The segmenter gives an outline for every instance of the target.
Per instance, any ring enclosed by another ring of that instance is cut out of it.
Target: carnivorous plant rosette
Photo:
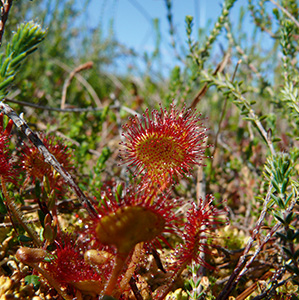
[[[205,199],[199,199],[198,203],[193,202],[191,208],[187,212],[187,220],[185,224],[182,237],[183,237],[184,244],[180,245],[180,249],[177,251],[178,265],[182,266],[190,264],[193,261],[206,267],[212,267],[203,260],[199,254],[206,251],[207,247],[207,238],[213,238],[214,236],[213,232],[215,228],[225,223],[225,218],[226,212],[219,209],[212,204],[214,197],[211,195],[207,195]]]
[[[72,241],[70,237],[66,235],[63,241],[56,242],[57,247],[55,253],[50,257],[49,262],[45,264],[45,268],[53,277],[53,278],[63,286],[70,286],[75,288],[79,290],[85,294],[94,295],[99,294],[103,287],[103,277],[98,273],[84,260],[84,256],[80,247],[76,242]],[[104,269],[101,269],[101,272],[105,274]],[[97,266],[98,270],[99,268],[98,264]]]
[[[214,230],[225,223],[226,212],[224,210],[220,210],[211,203],[215,198],[211,195],[207,195],[205,199],[199,199],[197,203],[193,202],[188,210],[186,214],[186,220],[184,223],[184,228],[182,231],[182,235],[183,243],[177,245],[174,255],[173,275],[171,277],[170,283],[160,290],[156,292],[154,298],[160,300],[165,299],[166,295],[171,291],[173,284],[186,268],[189,265],[194,261],[197,265],[201,265],[207,268],[213,269],[213,267],[203,259],[201,254],[205,253],[209,253],[208,244],[208,238],[211,243],[211,239],[215,238]]]
[[[142,118],[137,117],[130,119],[131,123],[123,126],[124,131],[123,135],[125,139],[121,144],[123,147],[121,154],[124,163],[131,167],[135,167],[135,172],[136,176],[144,174],[143,181],[147,181],[163,188],[167,187],[184,174],[189,174],[194,165],[199,165],[204,156],[206,145],[205,141],[206,137],[206,129],[203,125],[199,115],[194,111],[185,108],[179,110],[172,104],[169,111],[160,107],[160,111],[154,110],[150,114],[148,108],[144,113]]]
[[[84,255],[85,247],[82,245],[68,234],[59,235],[55,241],[56,249],[52,252],[39,248],[22,247],[17,250],[16,256],[18,260],[32,267],[42,274],[49,284],[55,288],[57,292],[61,295],[63,299],[69,300],[74,299],[72,295],[79,294],[82,300],[82,295],[88,295],[94,297],[102,292],[103,286],[103,282],[106,275],[107,277],[110,270],[97,264],[96,269],[86,261]]]
[[[90,234],[95,237],[98,248],[102,245],[114,250],[115,258],[113,270],[105,288],[105,294],[116,296],[113,292],[127,263],[132,254],[136,256],[136,250],[141,255],[140,249],[144,247],[155,247],[160,245],[159,240],[167,242],[163,235],[168,232],[172,233],[176,232],[179,221],[173,209],[178,205],[176,201],[171,201],[165,196],[159,195],[141,187],[130,187],[122,193],[109,188],[103,191],[102,196],[102,205],[98,208],[99,216],[90,220]],[[134,271],[136,264],[128,269],[130,273]],[[118,288],[121,292],[123,283]],[[126,276],[130,279],[132,276]]]
[[[53,169],[44,159],[42,155],[37,148],[33,146],[29,146],[24,143],[22,148],[21,163],[22,168],[25,170],[27,177],[26,181],[24,185],[26,185],[31,178],[34,183],[37,179],[43,182],[43,177],[47,175],[51,189],[55,189],[58,192],[62,190],[65,185],[64,181],[59,174],[55,173]],[[71,149],[66,146],[58,139],[53,136],[47,136],[43,133],[40,133],[40,137],[43,143],[50,152],[55,156],[58,161],[68,172],[72,173],[74,169],[71,154]]]

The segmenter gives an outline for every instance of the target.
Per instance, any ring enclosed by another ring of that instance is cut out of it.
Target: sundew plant
[[[0,45],[0,299],[76,299],[80,300],[107,299],[217,299],[299,299],[298,163],[299,103],[298,97],[299,7],[297,1],[242,1],[238,20],[232,17],[238,0],[220,1],[222,9],[215,23],[199,30],[195,29],[193,15],[186,16],[184,42],[177,35],[173,10],[174,1],[164,0],[170,40],[175,65],[167,76],[162,71],[161,39],[159,21],[154,19],[153,28],[156,34],[156,49],[141,56],[117,41],[112,30],[105,38],[100,26],[91,30],[86,21],[88,0],[80,10],[74,1],[22,1],[2,0],[1,4]],[[121,75],[110,70],[124,56],[129,57],[131,62],[127,73]],[[245,28],[245,18],[251,21],[251,29]],[[147,67],[140,70],[141,59]]]

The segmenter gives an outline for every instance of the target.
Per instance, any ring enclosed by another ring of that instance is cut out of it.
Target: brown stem
[[[66,293],[67,292],[63,290],[58,282],[46,271],[42,268],[40,267],[38,263],[26,263],[40,273],[43,277],[47,279],[47,280],[50,284],[57,292],[63,299],[68,300],[73,300],[74,298]]]
[[[8,18],[9,11],[12,5],[13,0],[8,0],[4,2],[2,2],[1,12],[0,29],[0,48],[2,44],[2,39],[4,32],[5,24]]]
[[[111,276],[110,277],[104,289],[103,294],[104,295],[106,295],[113,296],[111,295],[117,292],[115,290],[116,288],[117,281],[123,269],[128,256],[128,253],[119,253],[119,251],[116,255],[114,265]]]
[[[188,263],[188,261],[187,261],[183,263],[182,263],[180,267],[176,270],[174,272],[170,279],[165,285],[166,287],[154,295],[153,299],[158,300],[164,300],[167,295],[173,288],[176,282],[176,281],[184,270],[185,270]]]
[[[127,270],[122,279],[120,283],[120,287],[112,296],[117,299],[119,298],[122,291],[127,290],[131,279],[135,271],[137,265],[143,253],[143,251],[142,253],[144,243],[142,242],[135,246],[135,249],[131,260]]]
[[[198,93],[193,100],[192,103],[189,108],[190,108],[193,110],[195,109],[200,100],[201,100],[208,90],[208,83],[205,83],[201,90]],[[224,69],[228,62],[228,60],[230,56],[230,50],[229,52],[228,50],[223,59],[217,66],[213,73],[213,75],[216,75],[217,73],[221,73]]]
[[[61,102],[61,109],[64,109],[65,107],[67,91],[68,88],[71,83],[72,80],[76,74],[83,70],[92,68],[93,64],[94,63],[90,61],[90,62],[85,63],[80,65],[72,71],[69,75],[69,76],[65,82],[63,86]]]

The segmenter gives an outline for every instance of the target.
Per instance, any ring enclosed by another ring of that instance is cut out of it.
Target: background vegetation
[[[186,16],[186,32],[184,49],[177,49],[177,38],[173,27],[172,0],[165,1],[174,57],[178,63],[166,78],[153,67],[160,58],[158,38],[156,50],[142,57],[147,67],[141,70],[137,64],[121,75],[110,71],[120,57],[136,58],[141,54],[134,53],[116,41],[113,32],[103,39],[101,28],[90,30],[84,20],[85,10],[78,10],[74,0],[52,1],[13,1],[2,42],[0,93],[18,114],[22,112],[32,129],[61,137],[71,150],[76,180],[86,195],[97,197],[103,182],[116,181],[129,182],[132,178],[119,163],[119,147],[121,128],[132,114],[142,114],[146,108],[168,107],[172,101],[179,107],[185,105],[201,112],[209,129],[207,156],[204,167],[194,169],[193,177],[184,178],[171,192],[179,198],[196,200],[200,196],[211,193],[222,206],[226,200],[230,225],[217,231],[217,244],[205,258],[216,270],[210,270],[194,265],[184,273],[183,282],[172,297],[195,299],[254,299],[298,299],[299,272],[298,185],[298,144],[299,102],[298,95],[299,7],[297,1],[249,1],[241,12],[238,25],[233,27],[229,11],[236,1],[224,0],[222,13],[210,32],[193,32],[193,16]],[[0,272],[7,289],[0,287],[0,296],[14,295],[15,299],[30,299],[35,293],[44,300],[47,292],[44,287],[30,284],[23,279],[32,271],[19,265],[14,255],[20,244],[26,242],[24,230],[17,223],[14,228],[1,199],[0,228]],[[84,214],[70,192],[59,196],[58,209],[62,224],[71,230],[79,226],[77,215]],[[30,184],[24,192],[11,183],[8,188],[22,214],[34,222],[38,209],[29,190],[37,187]],[[24,35],[21,48],[14,39],[24,19],[28,17],[43,25],[32,36]],[[10,147],[16,157],[25,137],[14,127]],[[251,14],[252,32],[243,26],[243,16]],[[214,50],[221,44],[222,54]],[[25,174],[20,174],[19,181],[25,180]],[[73,47],[74,43],[80,43],[82,47]],[[269,40],[270,48],[263,42]]]

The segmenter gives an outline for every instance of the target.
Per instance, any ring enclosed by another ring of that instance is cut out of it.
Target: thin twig
[[[271,194],[273,186],[270,183],[268,190],[264,203],[262,212],[261,213],[256,225],[248,242],[242,256],[240,258],[237,265],[224,288],[221,292],[216,299],[217,300],[227,299],[228,296],[232,290],[233,290],[237,283],[240,278],[239,274],[240,274],[244,266],[248,253],[251,248],[256,237],[262,225],[264,219],[266,215],[268,209],[268,205],[271,200]],[[249,265],[246,264],[247,268]]]
[[[102,105],[101,101],[97,94],[93,88],[88,82],[85,78],[78,73],[76,73],[75,76],[78,81],[84,86],[89,93],[93,99],[98,108],[102,106]],[[62,62],[58,60],[55,59],[51,61],[63,69],[68,72],[71,72],[72,70],[72,69]]]
[[[242,256],[239,260],[238,264],[228,281],[222,292],[219,295],[216,300],[222,300],[227,299],[230,293],[237,285],[237,284],[241,278],[246,272],[252,263],[263,248],[270,239],[277,231],[281,226],[283,224],[279,223],[275,224],[270,231],[259,245],[254,253],[251,257],[246,263],[244,267],[242,266],[245,262],[244,254],[247,253],[252,246],[248,247],[253,241],[255,238],[262,224],[262,220],[264,219],[268,206],[271,196],[272,184],[270,184],[266,198],[264,204],[263,210],[261,214],[257,224],[249,241]],[[289,213],[292,211],[296,203],[296,198],[288,208],[286,212]]]
[[[4,2],[2,2],[1,12],[0,29],[0,48],[2,44],[2,40],[4,32],[5,24],[8,18],[8,16],[10,9],[12,5],[13,0],[8,0]]]
[[[9,98],[5,98],[5,101],[29,107],[33,107],[33,108],[45,110],[49,111],[66,112],[71,112],[69,113],[75,112],[79,112],[79,113],[83,112],[87,112],[100,111],[104,109],[103,107],[98,107],[92,108],[94,107],[80,108],[64,108],[64,109],[46,106],[44,106],[36,104],[18,100],[13,99]]]
[[[220,118],[217,131],[216,133],[214,147],[213,146],[213,151],[211,156],[213,157],[215,154],[217,148],[219,135],[220,134],[221,126],[222,123],[225,115],[228,99],[228,96],[226,96],[225,99],[223,106],[223,109],[222,109]],[[232,82],[234,81],[237,70],[241,62],[241,60],[239,60],[236,66],[231,80]]]
[[[175,27],[173,23],[172,11],[171,10],[172,6],[172,2],[168,0],[165,0],[166,7],[167,11],[167,18],[169,26],[169,33],[171,41],[171,45],[174,51],[174,54],[177,59],[181,61],[183,61],[183,60],[179,53],[177,49],[177,46],[175,38]]]
[[[258,70],[250,61],[248,56],[240,46],[241,45],[238,45],[235,39],[232,34],[231,26],[229,24],[225,24],[224,26],[227,32],[227,37],[232,45],[234,45],[234,46],[236,50],[242,57],[245,62],[248,66],[256,75],[262,82],[266,84],[267,83],[263,76]]]
[[[190,108],[193,110],[195,109],[200,100],[201,100],[208,90],[208,83],[205,83],[201,90],[199,91],[193,100],[192,103],[189,108]],[[229,52],[228,50],[223,59],[217,66],[213,73],[214,77],[219,71],[221,73],[224,69],[228,62],[228,60],[230,56],[230,50]]]
[[[17,104],[24,106],[31,107],[44,110],[61,112],[72,113],[90,112],[99,111],[103,110],[106,107],[98,107],[92,108],[94,107],[82,108],[67,108],[63,109],[59,108],[55,108],[47,106],[43,106],[36,104],[18,100],[13,99],[9,98],[5,98],[5,101]],[[110,106],[111,109],[121,109],[135,116],[136,114],[138,117],[142,117],[139,113],[134,110],[130,108],[120,104],[119,102],[115,102],[115,104]]]
[[[75,75],[83,70],[85,70],[89,69],[93,67],[93,62],[90,61],[90,62],[85,63],[80,65],[72,71],[69,75],[69,76],[65,82],[63,86],[62,92],[61,105],[61,109],[64,109],[65,107],[67,91],[68,88],[71,83],[71,82]]]
[[[0,104],[0,108],[14,123],[30,140],[38,149],[43,156],[45,162],[49,164],[62,176],[65,181],[75,193],[82,204],[88,211],[92,215],[97,217],[97,212],[83,192],[75,182],[73,178],[48,150],[36,134],[30,129],[25,121],[22,117],[19,117],[13,109],[2,101]]]
[[[266,236],[260,244],[258,248],[257,248],[255,252],[252,256],[247,262],[245,266],[238,276],[236,280],[236,284],[240,279],[245,273],[248,269],[251,264],[259,253],[264,247],[264,246],[269,240],[276,232],[280,227],[283,224],[279,223],[278,223],[274,226],[273,226],[269,233]],[[294,207],[296,203],[296,199],[295,201],[293,201],[291,205],[288,207],[287,212],[288,213],[293,210]]]
[[[279,8],[283,13],[289,17],[289,20],[290,18],[299,29],[299,23],[293,15],[287,10],[278,3],[273,0],[270,0],[273,4]]]

